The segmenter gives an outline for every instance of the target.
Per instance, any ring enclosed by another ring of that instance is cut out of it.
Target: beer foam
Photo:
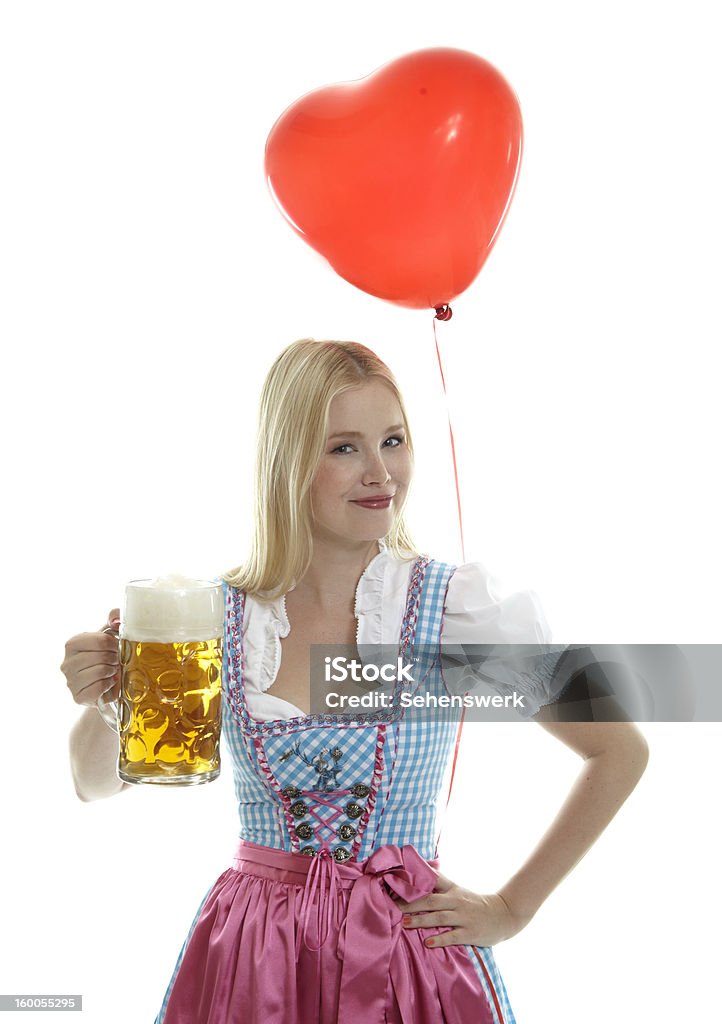
[[[178,590],[197,589],[209,585],[208,582],[194,579],[178,574],[169,574],[169,575],[158,577],[148,582],[148,587],[152,589],[163,590]]]
[[[223,593],[221,584],[186,577],[179,574],[171,574],[150,580],[132,581],[126,588],[120,635],[132,641],[164,643],[202,641],[222,636],[224,619]]]

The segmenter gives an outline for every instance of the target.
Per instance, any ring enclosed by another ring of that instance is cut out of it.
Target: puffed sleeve
[[[565,682],[554,674],[566,646],[551,644],[551,632],[538,597],[534,591],[519,591],[502,597],[498,582],[481,563],[471,563],[459,567],[450,579],[441,634],[442,673],[447,691],[451,694],[484,694],[508,697],[507,706],[517,715],[529,719],[544,705],[550,703],[560,695]]]

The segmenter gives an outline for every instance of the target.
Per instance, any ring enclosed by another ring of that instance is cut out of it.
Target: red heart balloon
[[[477,276],[492,248],[508,208],[518,172],[522,145],[521,116],[517,99],[507,82],[491,64],[473,53],[449,48],[435,48],[404,55],[360,80],[324,88],[304,96],[288,108],[273,126],[266,143],[265,166],[268,185],[284,216],[303,239],[324,256],[341,277],[370,294],[410,308],[438,307],[464,291]]]

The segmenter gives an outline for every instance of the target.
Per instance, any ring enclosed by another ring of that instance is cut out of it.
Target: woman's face
[[[330,405],[329,428],[325,449],[312,484],[313,535],[360,542],[380,539],[388,533],[405,499],[412,474],[412,459],[407,443],[400,406],[392,391],[384,382],[373,378],[360,386],[335,397]]]

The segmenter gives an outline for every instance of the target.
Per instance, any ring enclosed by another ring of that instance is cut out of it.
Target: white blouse
[[[450,579],[442,629],[443,673],[447,688],[451,693],[488,692],[504,696],[514,691],[524,696],[524,707],[517,712],[528,718],[558,695],[552,678],[563,647],[551,648],[551,634],[536,593],[524,590],[501,598],[494,579],[480,562],[459,566]],[[281,640],[291,632],[283,596],[269,603],[247,596],[243,623],[245,699],[250,716],[259,722],[304,716],[304,712],[289,702],[266,692],[276,680],[281,660]],[[383,547],[362,573],[356,589],[354,613],[357,620],[357,645],[398,645],[410,576],[415,560],[399,560]],[[535,645],[510,658],[508,646],[484,658],[482,665],[470,666],[460,645]],[[529,650],[538,651],[530,661]]]

